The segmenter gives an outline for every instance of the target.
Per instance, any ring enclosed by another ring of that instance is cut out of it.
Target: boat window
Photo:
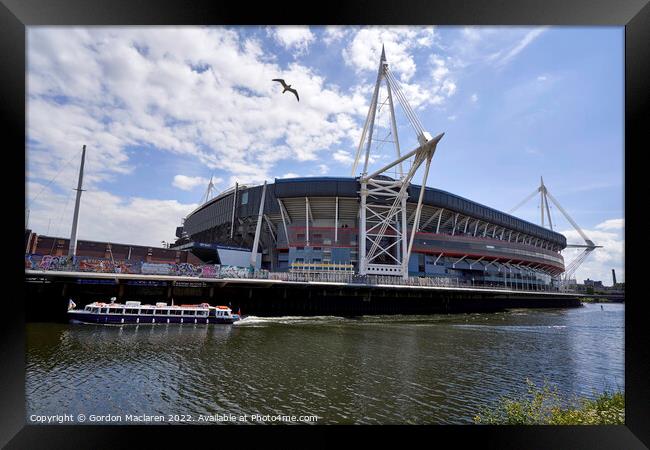
[[[101,308],[100,312],[106,314],[108,312],[108,308]]]
[[[171,310],[170,313],[172,315],[181,315],[182,310]]]
[[[163,309],[165,310],[157,310],[155,311],[155,315],[168,315],[169,311],[170,310]]]
[[[203,317],[207,316],[207,311],[197,311],[197,315],[201,317]]]
[[[192,316],[196,315],[196,311],[194,310],[184,310],[182,314],[182,315],[187,316]]]
[[[125,312],[126,311],[122,308],[117,308],[115,312],[118,314],[124,314]]]
[[[125,310],[125,313],[128,314],[136,314],[137,312],[137,310],[130,308],[129,308]]]
[[[85,309],[85,311],[91,311],[91,307],[89,306],[87,306],[83,309]]]
[[[154,310],[152,309],[145,309],[141,310],[142,313],[148,315],[152,315],[154,312]]]

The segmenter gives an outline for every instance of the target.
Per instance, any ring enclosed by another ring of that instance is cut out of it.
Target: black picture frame
[[[202,437],[215,445],[248,445],[252,436],[262,445],[298,443],[302,447],[339,445],[353,437],[380,442],[384,445],[436,445],[445,440],[444,447],[468,446],[507,449],[583,449],[634,449],[650,447],[649,342],[643,295],[640,291],[641,251],[639,245],[627,245],[642,241],[644,194],[637,171],[643,170],[642,158],[646,151],[650,73],[650,6],[647,0],[587,0],[565,1],[511,0],[381,1],[329,2],[321,4],[294,1],[254,3],[220,2],[205,0],[186,2],[142,0],[0,0],[0,110],[6,131],[2,136],[3,156],[11,160],[4,164],[6,180],[5,198],[13,203],[3,220],[10,225],[6,241],[5,270],[2,323],[3,336],[0,342],[0,444],[9,448],[130,448],[141,442],[149,447],[177,442],[196,446]],[[25,160],[18,151],[25,146],[25,62],[25,27],[33,25],[190,25],[292,24],[463,25],[625,25],[625,188],[626,234],[625,255],[626,265],[625,362],[626,426],[533,426],[529,427],[481,426],[302,427],[216,427],[66,426],[27,426],[25,419],[25,333],[23,285],[23,252],[20,227],[24,228],[23,213]],[[23,192],[23,199],[12,191]]]

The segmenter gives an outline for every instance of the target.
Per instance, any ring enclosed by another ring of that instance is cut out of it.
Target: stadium
[[[408,263],[408,276],[428,276],[458,278],[480,285],[498,285],[518,287],[549,285],[565,268],[560,251],[566,247],[566,239],[563,235],[450,193],[428,187],[424,191],[420,222]],[[360,181],[354,178],[321,178],[278,179],[266,186],[258,239],[261,258],[258,263],[264,269],[275,271],[359,271],[359,241]],[[174,247],[193,250],[207,262],[220,263],[218,249],[226,247],[253,249],[264,185],[252,186],[237,186],[210,200],[188,215],[176,232],[178,240]],[[407,212],[409,234],[412,229],[420,186],[412,185],[408,189]],[[391,257],[385,253],[379,262],[390,266]]]
[[[433,137],[426,131],[408,102],[399,83],[388,67],[385,55],[382,51],[375,88],[352,170],[353,175],[361,163],[360,176],[274,179],[274,183],[250,186],[237,184],[210,200],[210,185],[203,204],[188,215],[177,229],[175,249],[190,251],[207,263],[230,264],[234,256],[239,255],[237,265],[242,265],[242,256],[251,255],[247,266],[254,270],[318,273],[349,272],[363,276],[429,277],[466,284],[547,290],[558,288],[560,275],[565,272],[564,261],[560,253],[567,245],[566,238],[561,234],[445,191],[425,186],[431,162],[437,146],[445,133]],[[393,97],[397,99],[417,138],[418,147],[404,155],[400,149]],[[391,142],[396,152],[396,160],[376,170],[370,168],[373,139],[375,144]],[[374,136],[382,127],[388,134],[382,139]],[[412,183],[418,173],[423,173],[420,185]],[[387,113],[383,121],[377,118],[382,111]]]

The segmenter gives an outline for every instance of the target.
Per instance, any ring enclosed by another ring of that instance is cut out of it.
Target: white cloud
[[[624,219],[609,219],[595,226],[597,227],[594,228],[601,230],[623,230],[624,228]]]
[[[346,64],[353,67],[359,72],[377,70],[382,49],[382,45],[384,45],[389,66],[399,77],[404,82],[409,81],[416,72],[416,63],[411,52],[418,48],[428,48],[432,45],[435,33],[433,27],[365,27],[357,31],[347,47],[343,49],[342,54]]]
[[[477,26],[463,28],[458,34],[458,38],[450,42],[448,46],[449,52],[454,55],[453,66],[465,68],[478,64],[501,68],[514,60],[522,51],[542,34],[548,28],[544,27],[533,28],[529,27],[499,27]]]
[[[141,245],[159,246],[161,241],[173,242],[175,227],[181,224],[181,219],[196,208],[199,204],[182,204],[175,200],[146,199],[139,197],[122,198],[104,191],[88,190],[82,196],[78,226],[78,239],[87,240],[108,241]],[[74,195],[58,194],[48,187],[33,205],[40,214],[30,214],[30,228],[39,234],[47,234],[69,238],[74,206]],[[41,189],[39,184],[29,183],[30,189]]]
[[[349,31],[348,27],[338,26],[326,26],[324,30],[323,36],[323,40],[327,46],[333,43],[337,42],[346,37]]]
[[[28,81],[26,180],[28,184],[48,182],[61,169],[51,187],[53,192],[69,192],[76,179],[81,145],[88,145],[84,185],[89,191],[102,192],[117,176],[137,175],[142,159],[137,157],[142,148],[171,154],[213,170],[223,171],[229,183],[255,184],[270,179],[276,165],[282,160],[317,161],[332,146],[354,145],[360,133],[359,124],[367,110],[368,97],[362,89],[341,90],[312,69],[299,63],[281,67],[273,57],[265,54],[257,40],[243,38],[238,32],[221,27],[145,27],[37,28],[28,29],[27,75]],[[312,40],[305,27],[292,38],[280,27],[277,36],[290,46],[302,48]],[[280,94],[272,78],[284,78],[300,91],[300,103],[292,96]],[[42,203],[30,204],[30,221],[47,214]],[[208,180],[176,178],[175,185],[189,188]],[[104,236],[85,228],[99,239],[116,239],[109,235]],[[178,218],[165,224],[169,231],[179,222]],[[127,205],[133,200],[121,198],[115,204]],[[65,197],[56,205],[61,209]]]
[[[517,55],[542,34],[546,29],[544,28],[538,28],[532,30],[525,34],[523,38],[502,57],[498,58],[497,63],[499,66],[503,66],[509,62]]]
[[[197,159],[209,168],[218,168],[261,182],[276,162],[293,157],[303,161],[316,159],[318,152],[349,137],[349,132],[358,128],[355,120],[341,121],[341,115],[358,114],[368,100],[357,93],[346,94],[327,86],[322,76],[299,64],[293,64],[285,69],[263,59],[255,42],[241,41],[237,33],[220,28],[214,29],[195,28],[125,29],[120,30],[101,28],[73,35],[78,41],[62,39],[69,32],[65,29],[31,29],[29,60],[39,62],[30,65],[30,82],[29,137],[36,142],[30,154],[51,152],[53,141],[62,148],[70,148],[70,142],[89,142],[101,158],[92,174],[130,171],[125,148],[129,145],[141,144]],[[67,72],[83,73],[87,65],[90,69],[86,76],[95,80],[97,85],[77,92]],[[292,96],[281,96],[273,77],[285,78],[297,88],[301,96],[299,104]],[[68,48],[89,64],[60,67],[56,59],[68,52]],[[66,95],[69,103],[63,106],[51,100],[50,94]],[[44,44],[51,36],[58,44],[56,50]],[[30,174],[36,174],[39,169],[30,167]],[[48,166],[50,158],[46,157],[43,166]],[[143,55],[137,48],[147,49]]]
[[[478,95],[475,93],[471,95],[470,100],[475,103],[478,101]]]
[[[337,150],[332,156],[334,160],[338,162],[346,165],[350,165],[354,162],[354,158],[353,157],[349,152],[342,150]]]
[[[296,55],[300,55],[308,51],[309,45],[315,40],[315,36],[310,30],[308,26],[279,26],[272,29],[271,34],[276,40],[278,42],[288,50],[296,51]]]
[[[449,60],[434,53],[427,57],[420,56],[416,65],[416,52],[425,50],[429,55],[437,36],[433,27],[363,27],[354,31],[349,43],[341,52],[346,65],[354,68],[358,74],[367,75],[372,79],[371,75],[377,71],[383,45],[389,68],[399,81],[410,106],[416,109],[432,105],[441,105],[457,91],[455,77],[449,67]],[[424,66],[426,70],[418,70],[418,64]],[[374,87],[370,84],[368,96]]]
[[[197,177],[192,177],[184,175],[178,174],[180,175],[175,175],[173,180],[172,185],[182,190],[190,191],[198,186],[208,186],[209,180],[205,178],[196,176]],[[218,183],[213,180],[216,185]]]

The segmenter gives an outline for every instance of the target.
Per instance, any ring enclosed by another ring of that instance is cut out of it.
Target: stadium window
[[[248,192],[243,192],[241,196],[241,205],[246,205],[248,202]]]

